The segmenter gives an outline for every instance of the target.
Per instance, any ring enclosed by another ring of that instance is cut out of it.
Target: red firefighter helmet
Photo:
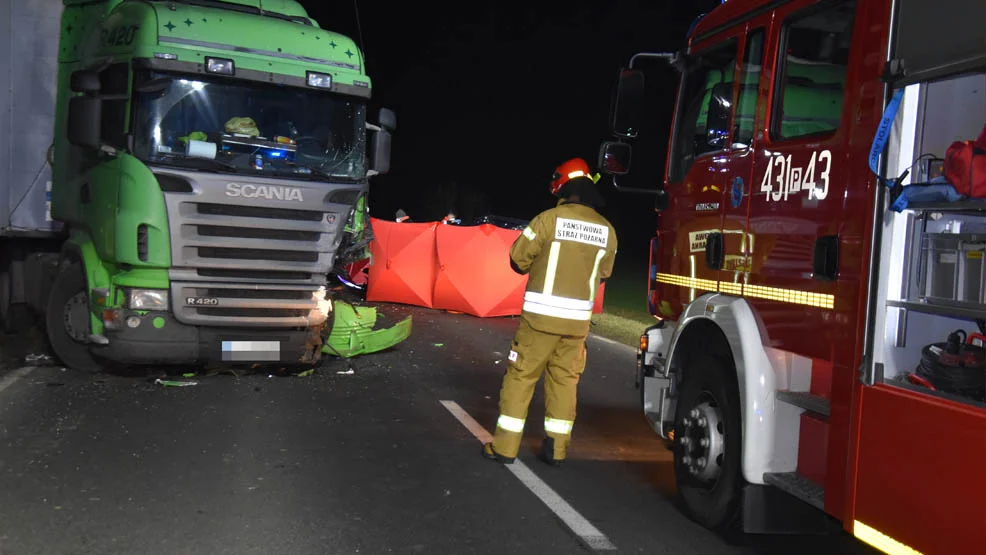
[[[573,158],[560,164],[554,172],[550,186],[550,190],[553,195],[557,195],[561,189],[569,180],[580,177],[586,177],[592,179],[589,167],[585,160],[578,158]]]

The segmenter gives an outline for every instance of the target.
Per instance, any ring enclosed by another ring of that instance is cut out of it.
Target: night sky
[[[569,157],[582,156],[594,167],[600,142],[609,137],[607,125],[611,95],[618,70],[638,51],[673,51],[684,47],[687,30],[697,16],[720,4],[719,0],[614,1],[587,6],[550,2],[465,4],[453,9],[416,2],[358,1],[367,70],[373,81],[371,122],[382,105],[396,111],[398,119],[390,174],[371,180],[371,210],[375,217],[391,219],[398,208],[404,208],[417,222],[439,219],[451,209],[464,219],[487,214],[526,219],[555,204],[546,187],[555,166]],[[635,149],[635,172],[646,167],[662,169],[678,75],[660,61],[645,65],[650,103],[640,149]],[[617,193],[606,176],[599,182],[608,202],[602,213],[616,226],[622,254],[644,257],[655,225],[652,197]],[[353,2],[301,1],[325,29],[341,32],[360,42]],[[658,177],[653,172],[633,185],[650,187]]]

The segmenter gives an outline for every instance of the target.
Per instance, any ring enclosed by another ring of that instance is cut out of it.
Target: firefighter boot
[[[553,437],[545,437],[542,443],[540,459],[551,466],[556,467],[560,467],[565,459],[563,458],[555,458],[555,442]]]
[[[508,457],[498,454],[493,448],[492,443],[487,443],[483,445],[482,454],[484,458],[505,464],[512,464],[516,457]]]

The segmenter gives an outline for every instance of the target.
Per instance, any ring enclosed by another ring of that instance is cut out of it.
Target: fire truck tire
[[[738,526],[743,479],[741,472],[741,417],[738,386],[732,364],[708,353],[698,353],[685,369],[675,415],[674,467],[678,492],[686,513],[694,520],[709,529],[724,534],[731,534]]]
[[[89,333],[87,284],[80,265],[74,262],[63,266],[53,285],[46,310],[45,321],[49,341],[56,357],[66,366],[75,370],[91,373],[99,373],[103,368],[93,359],[87,340]]]

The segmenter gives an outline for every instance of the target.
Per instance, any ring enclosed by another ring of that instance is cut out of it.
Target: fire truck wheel
[[[674,462],[677,488],[688,515],[707,528],[723,533],[730,533],[737,523],[742,482],[741,471],[741,419],[737,382],[731,364],[709,354],[699,353],[685,369],[675,416]]]
[[[93,358],[88,345],[88,338],[90,331],[87,285],[79,263],[71,263],[64,266],[53,284],[46,311],[45,319],[48,336],[54,353],[63,364],[72,369],[92,373],[100,372],[102,368]]]

